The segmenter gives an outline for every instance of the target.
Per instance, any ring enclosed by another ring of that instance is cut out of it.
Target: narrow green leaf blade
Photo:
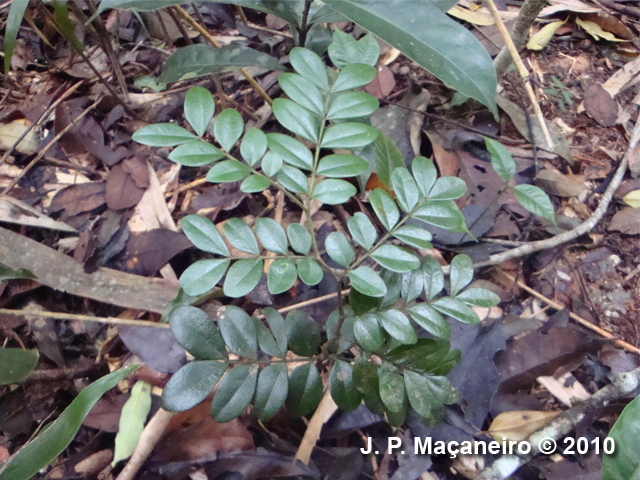
[[[333,93],[354,89],[365,85],[371,82],[375,78],[377,71],[375,67],[359,63],[347,65],[342,69],[331,89]]]
[[[282,185],[284,187],[291,192],[301,194],[307,194],[308,186],[308,180],[306,175],[297,168],[287,165],[283,165],[279,172],[277,173],[276,178]]]
[[[311,82],[300,75],[289,73],[282,73],[278,79],[279,84],[283,90],[289,97],[293,101],[319,116],[324,115],[324,99],[318,88]]]
[[[176,148],[169,154],[168,158],[173,161],[182,165],[193,167],[207,165],[225,157],[224,153],[214,146],[207,142],[200,140],[184,143]]]
[[[510,180],[515,175],[516,167],[514,159],[505,147],[499,142],[488,137],[484,137],[486,147],[490,154],[492,167],[499,176],[506,181]]]
[[[310,50],[298,47],[294,47],[289,54],[289,59],[296,72],[309,81],[324,91],[328,91],[328,78],[325,65],[321,58],[316,54]]]
[[[302,282],[303,282],[307,285],[312,286],[316,285],[322,281],[324,274],[324,272],[318,263],[314,259],[310,258],[304,258],[298,262],[297,267],[298,275]]]
[[[317,173],[320,175],[332,178],[345,178],[357,176],[365,172],[368,168],[368,163],[363,159],[354,155],[340,154],[336,154],[334,155],[328,155],[322,158],[319,163]]]
[[[242,182],[240,186],[240,191],[247,193],[256,193],[261,192],[265,190],[270,187],[269,179],[261,175],[256,174],[252,174],[245,178]]]
[[[263,308],[263,314],[275,339],[282,354],[282,359],[286,354],[288,345],[287,330],[284,319],[278,311],[271,307]]]
[[[437,179],[429,195],[429,201],[444,201],[457,199],[463,196],[466,192],[466,185],[464,181],[457,177],[445,176]]]
[[[325,248],[328,255],[333,261],[346,268],[355,260],[355,251],[344,234],[340,232],[332,232],[325,238]]]
[[[419,156],[413,160],[411,167],[414,178],[419,189],[423,197],[428,197],[429,194],[434,185],[437,180],[437,170],[433,162],[425,157]]]
[[[206,181],[214,183],[228,183],[243,180],[251,174],[251,169],[245,164],[234,159],[230,159],[218,163],[210,169],[206,176]]]
[[[273,111],[276,118],[280,124],[290,131],[312,142],[317,143],[320,126],[320,119],[305,108],[290,100],[280,98],[273,101]]]
[[[457,232],[466,230],[466,226],[464,216],[454,201],[428,201],[414,213],[413,217],[432,225],[452,231]]]
[[[454,298],[458,300],[470,305],[486,308],[490,308],[496,306],[500,303],[500,297],[496,294],[489,290],[484,288],[468,288]]]
[[[455,296],[465,288],[473,280],[474,269],[473,262],[469,256],[462,254],[454,257],[451,262],[450,280],[451,282],[451,296]]]
[[[380,55],[380,48],[378,43],[372,34],[368,34],[357,41],[350,35],[345,33],[338,29],[334,31],[333,41],[328,50],[329,57],[336,67],[342,68],[349,64],[362,63],[371,66],[376,65]]]
[[[375,173],[383,184],[388,187],[391,187],[391,176],[393,171],[397,168],[403,168],[405,165],[404,157],[394,141],[381,132],[374,144],[375,149],[374,153]]]
[[[444,289],[444,276],[442,268],[437,260],[432,256],[425,256],[421,268],[423,275],[424,290],[428,301],[430,301]]]
[[[323,388],[320,376],[312,361],[294,369],[289,378],[289,393],[286,402],[287,409],[293,417],[299,417],[308,415],[314,412],[322,397],[323,393]]]
[[[396,195],[397,201],[401,208],[407,213],[411,212],[418,203],[420,197],[420,193],[414,179],[410,173],[406,168],[395,168],[391,174],[391,185]]]
[[[379,313],[380,320],[383,327],[389,335],[403,344],[413,344],[417,342],[418,338],[413,327],[406,315],[396,309],[390,309]]]
[[[330,105],[326,116],[330,120],[356,118],[369,116],[379,108],[379,102],[375,97],[364,92],[345,92],[334,99]]]
[[[474,310],[462,302],[456,299],[448,297],[443,297],[432,303],[432,307],[444,314],[464,323],[471,324],[475,324],[480,322],[480,319]]]
[[[408,309],[409,314],[416,323],[426,331],[436,337],[448,339],[450,336],[450,327],[444,318],[433,308],[426,304],[420,303]]]
[[[311,170],[313,167],[313,156],[310,150],[303,144],[299,141],[286,135],[275,133],[271,133],[267,135],[269,148],[281,156],[284,161],[290,165],[305,170]]]
[[[307,255],[311,249],[312,243],[312,238],[307,228],[300,224],[294,224],[289,225],[287,229],[287,233],[291,247],[294,251],[302,255]]]
[[[211,411],[212,417],[219,423],[226,423],[238,417],[250,404],[255,392],[256,388],[258,373],[258,365],[241,365],[235,367],[228,371],[221,381],[212,400]]]
[[[393,412],[398,412],[402,410],[405,400],[405,387],[403,377],[397,373],[391,368],[386,368],[382,367],[379,372],[379,382],[380,396],[386,407]]]
[[[253,166],[264,156],[267,150],[268,144],[267,136],[258,128],[252,127],[247,130],[242,140],[240,147],[240,151],[243,158],[248,165]]]
[[[317,353],[322,340],[319,326],[311,316],[302,310],[294,310],[288,313],[285,322],[289,347],[290,350],[297,355],[304,356],[311,356]]]
[[[432,249],[431,239],[433,238],[431,233],[428,231],[415,225],[403,225],[394,232],[394,237],[400,240],[406,244],[415,248],[422,249]]]
[[[357,318],[354,325],[354,334],[357,341],[364,349],[371,351],[375,351],[384,344],[384,334],[377,315],[365,314],[358,317]]]
[[[269,177],[273,177],[279,172],[283,165],[283,160],[281,156],[275,152],[270,150],[266,154],[262,159],[261,166],[263,173]]]
[[[390,231],[396,225],[400,218],[399,210],[396,204],[389,194],[380,188],[376,188],[370,195],[370,202],[378,218],[385,228]]]

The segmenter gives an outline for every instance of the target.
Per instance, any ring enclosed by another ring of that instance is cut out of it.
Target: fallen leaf
[[[6,150],[14,146],[18,139],[30,127],[25,119],[20,119],[1,125],[0,126],[0,149]],[[32,154],[38,151],[38,143],[39,145],[38,135],[36,129],[32,129],[20,142],[15,148],[18,152],[25,154]]]
[[[186,363],[185,350],[178,343],[173,334],[170,330],[150,327],[144,327],[125,325],[118,325],[118,331],[119,337],[129,350],[138,357],[145,364],[154,369],[164,373],[173,373]]]
[[[378,72],[373,81],[368,84],[365,88],[368,93],[379,99],[383,98],[390,94],[393,90],[396,82],[393,74],[387,65],[381,65],[377,67]]]
[[[588,189],[587,188],[582,181],[572,178],[576,176],[564,175],[557,170],[549,169],[543,169],[538,173],[534,179],[535,184],[547,193],[551,195],[563,197],[574,197],[578,196]]]
[[[564,21],[560,21],[552,22],[546,25],[539,30],[536,34],[532,35],[526,45],[527,49],[537,51],[542,50],[549,42],[561,26],[565,24],[566,20]]]
[[[633,235],[640,234],[640,216],[635,208],[626,208],[617,212],[612,219],[608,227],[607,231],[617,231],[625,234],[629,234]]]
[[[640,145],[636,145],[633,149],[630,149],[628,154],[629,158],[629,168],[631,173],[634,178],[638,178],[640,175]]]
[[[578,21],[585,22],[583,21],[591,22],[597,25],[603,32],[615,35],[617,37],[614,41],[632,41],[634,36],[627,26],[614,16],[601,11],[596,13],[588,13],[580,14],[576,21],[580,25]],[[610,40],[608,37],[602,37],[608,40]]]
[[[635,190],[631,192],[626,194],[622,199],[623,201],[633,208],[637,209],[640,208],[640,190]]]
[[[109,173],[106,183],[106,191],[105,196],[108,207],[115,210],[127,208],[134,206],[140,201],[144,193],[145,189],[138,186],[140,179],[136,182],[136,177],[130,172],[137,172],[136,167],[126,167],[124,162],[114,166]]]
[[[620,42],[624,42],[629,40],[618,38],[610,32],[606,31],[596,22],[587,20],[582,20],[579,16],[576,20],[576,24],[583,28],[583,29],[597,41],[601,39],[601,38],[609,41]]]
[[[452,16],[459,19],[463,20],[474,25],[481,26],[487,26],[492,25],[495,23],[490,13],[486,10],[482,11],[473,11],[458,5],[453,6],[447,13]]]
[[[505,437],[507,440],[520,441],[524,440],[547,424],[561,412],[523,411],[512,411],[499,414],[493,421],[488,429],[487,433],[491,434],[496,441],[501,442]]]
[[[106,186],[105,182],[92,182],[88,183],[83,183],[72,185],[61,190],[53,197],[49,208],[53,213],[64,209],[69,216],[73,216],[83,212],[88,212],[103,205],[106,201],[105,196]]]
[[[56,221],[43,214],[35,208],[17,199],[4,195],[0,197],[0,221],[4,222],[50,229],[71,232],[77,232],[74,228],[62,222]]]
[[[599,123],[603,126],[608,127],[615,125],[618,112],[618,105],[608,92],[601,85],[597,83],[590,86],[584,93],[584,106],[587,112]]]
[[[170,259],[178,253],[193,246],[192,244],[183,233],[179,233],[168,229],[159,228],[143,232],[135,232],[131,234],[121,260],[128,271],[139,275],[147,276],[155,274],[159,269],[169,262]]]

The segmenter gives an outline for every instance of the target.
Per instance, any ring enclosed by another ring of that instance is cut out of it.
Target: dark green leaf
[[[417,324],[429,333],[440,338],[449,338],[450,334],[450,327],[444,318],[433,308],[426,304],[421,303],[411,307],[408,310],[410,316]]]
[[[364,92],[345,92],[332,100],[327,113],[327,118],[330,120],[356,118],[369,116],[379,108],[379,102],[375,97]]]
[[[298,262],[297,267],[298,275],[302,281],[307,285],[312,286],[317,285],[323,279],[324,273],[322,269],[318,263],[314,260],[310,258],[304,258]]]
[[[448,340],[420,339],[413,345],[402,345],[396,348],[386,354],[386,358],[397,367],[405,369],[410,369],[424,373],[430,373],[441,367],[442,363],[447,357],[450,347]]]
[[[193,167],[205,165],[212,163],[224,157],[224,153],[214,146],[207,142],[200,140],[185,143],[177,147],[169,154],[168,158],[173,161],[182,165]]]
[[[379,313],[380,320],[383,327],[391,336],[403,344],[412,344],[416,343],[418,339],[414,329],[409,320],[403,313],[396,309],[391,309]]]
[[[311,51],[303,48],[296,47],[289,52],[289,59],[294,69],[303,77],[324,91],[328,91],[328,79],[325,65],[321,58],[318,55]]]
[[[228,350],[242,357],[254,359],[257,358],[257,352],[258,344],[256,327],[251,317],[243,310],[237,306],[228,305],[223,308],[219,314],[218,323],[219,328]]]
[[[223,149],[228,152],[232,150],[235,144],[242,135],[244,128],[244,121],[241,115],[235,109],[229,108],[222,111],[215,120],[213,131],[216,139]]]
[[[376,33],[380,38],[398,49],[409,58],[413,60],[448,85],[488,106],[493,113],[497,115],[495,96],[497,80],[491,58],[484,47],[466,28],[450,18],[433,4],[419,0],[404,0],[396,2],[391,9],[387,3],[373,0],[327,0],[325,3],[368,30]]]
[[[268,144],[266,135],[259,129],[252,127],[246,131],[240,146],[240,151],[243,158],[248,165],[253,166],[264,156],[267,150]]]
[[[317,144],[320,125],[320,119],[313,114],[308,110],[294,102],[290,100],[280,98],[273,101],[273,111],[275,116],[279,123],[292,132]]]
[[[410,404],[416,412],[426,418],[430,418],[437,411],[442,409],[442,404],[453,404],[458,400],[459,396],[457,392],[446,378],[442,377],[427,375],[423,375],[410,371],[404,371],[404,378]]]
[[[347,65],[343,68],[331,88],[333,93],[349,90],[363,86],[371,82],[375,78],[377,71],[375,67],[359,63]]]
[[[260,251],[258,244],[253,233],[248,225],[238,218],[231,218],[223,225],[223,231],[229,243],[239,250],[245,252],[255,255],[259,255]]]
[[[221,235],[212,221],[205,217],[200,215],[188,215],[181,220],[181,226],[188,239],[199,249],[211,253],[223,256],[229,256],[229,251]]]
[[[217,48],[206,44],[199,44],[178,48],[174,54],[164,63],[162,73],[158,79],[158,83],[170,83],[217,73],[234,71],[243,67],[254,66],[268,70],[285,70],[284,66],[280,64],[277,59],[266,54],[239,44],[235,43]]]
[[[437,260],[432,256],[424,256],[423,263],[421,269],[423,273],[424,287],[425,293],[428,301],[430,301],[444,289],[444,276],[442,268]]]
[[[307,255],[311,249],[312,243],[312,237],[308,230],[302,224],[293,223],[288,226],[287,231],[288,236],[291,247],[294,251],[302,255]]]
[[[341,410],[346,411],[355,410],[360,404],[362,400],[362,395],[355,387],[353,381],[353,368],[351,364],[340,360],[336,360],[330,373],[329,386],[332,398]]]
[[[402,376],[395,372],[393,368],[386,368],[382,367],[379,372],[379,382],[380,396],[386,407],[393,412],[398,412],[402,410],[405,399],[405,391],[404,380]]]
[[[327,253],[331,259],[340,265],[346,268],[355,260],[355,252],[346,236],[340,232],[332,232],[325,238],[325,248]]]
[[[413,217],[435,226],[456,232],[465,231],[466,227],[464,216],[454,201],[429,201],[421,207],[414,213]]]
[[[198,360],[225,360],[228,358],[224,341],[217,326],[202,309],[191,306],[177,306],[171,312],[169,318],[170,327],[177,341],[190,353]]]
[[[296,282],[298,275],[296,266],[291,259],[277,259],[270,265],[267,277],[267,283],[270,294],[279,294],[289,290]]]
[[[260,218],[255,221],[254,229],[263,247],[268,251],[286,255],[288,251],[287,237],[283,228],[274,220],[270,218]]]
[[[365,314],[358,317],[357,318],[354,325],[354,334],[357,341],[365,350],[374,351],[381,347],[384,343],[384,335],[377,315]]]
[[[184,104],[184,112],[186,118],[198,136],[202,137],[206,132],[208,126],[215,112],[215,103],[212,94],[206,89],[202,87],[196,86],[190,89],[187,93]]]
[[[39,357],[39,353],[37,349],[29,350],[18,348],[0,348],[0,365],[2,365],[2,369],[0,369],[0,385],[8,385],[21,383],[25,381],[31,372],[37,365]]]
[[[456,299],[470,305],[487,308],[497,306],[500,302],[500,297],[491,291],[484,288],[469,288],[456,296]]]
[[[1,476],[3,480],[27,480],[33,477],[42,469],[48,465],[60,455],[74,439],[88,413],[105,392],[114,387],[131,373],[139,367],[137,365],[127,367],[107,375],[87,386],[56,419],[33,440],[25,445],[4,463]]]
[[[421,269],[417,269],[410,272],[404,273],[401,277],[401,293],[405,305],[417,299],[423,293],[424,279],[423,274]]]
[[[185,411],[194,407],[203,401],[209,395],[228,366],[227,362],[211,361],[194,361],[185,365],[174,374],[162,391],[162,408],[167,411],[176,412]]]
[[[252,174],[247,177],[243,181],[240,186],[240,191],[247,193],[254,193],[261,192],[269,188],[270,184],[269,180],[265,177],[261,175],[256,174]]]
[[[183,273],[180,278],[180,286],[188,295],[195,296],[201,295],[211,290],[220,280],[226,272],[230,264],[229,259],[204,259],[196,262],[189,266]]]
[[[322,148],[354,148],[363,147],[375,141],[379,133],[375,128],[364,124],[347,122],[330,126],[325,132],[322,139]]]
[[[380,47],[373,35],[367,34],[357,42],[352,36],[345,33],[338,29],[334,31],[333,41],[328,50],[329,57],[336,67],[341,68],[354,63],[360,63],[372,66],[376,66],[380,53]]]
[[[252,317],[254,323],[256,328],[259,348],[264,352],[274,357],[283,358],[287,353],[281,351],[271,331],[265,326],[262,320]]]
[[[356,340],[354,334],[354,325],[356,318],[352,315],[350,315],[351,311],[347,308],[345,311],[345,315],[347,315],[342,324],[340,331],[341,336],[338,343],[338,347],[335,353],[338,354],[342,353],[349,349],[355,344]],[[338,309],[336,309],[328,317],[325,325],[326,335],[329,339],[333,337],[340,318],[340,313]],[[333,348],[335,343],[330,346]]]
[[[0,262],[0,281],[15,279],[35,279],[37,278],[32,272],[27,269],[23,268],[16,269],[12,269],[5,265]]]
[[[416,206],[419,200],[420,194],[415,181],[409,171],[405,168],[395,168],[391,175],[391,184],[394,192],[395,192],[398,203],[403,210],[408,213]]]
[[[433,308],[444,314],[464,323],[473,324],[479,323],[480,319],[474,310],[462,302],[456,299],[447,297],[443,297],[432,303]]]
[[[307,170],[313,169],[313,156],[310,150],[299,141],[289,136],[276,133],[271,133],[267,135],[269,148],[280,155],[285,162],[295,167]]]
[[[281,156],[275,152],[270,150],[262,159],[261,166],[263,173],[269,177],[275,176],[281,169],[283,164],[283,160]]]
[[[370,202],[376,214],[380,221],[387,230],[391,230],[396,225],[400,218],[400,214],[396,204],[389,194],[380,188],[376,188],[370,195]]]
[[[273,417],[280,409],[283,406],[288,394],[289,380],[286,365],[282,364],[276,364],[267,366],[261,371],[258,379],[255,397],[253,402],[254,406],[253,413],[260,421],[266,421]]]
[[[327,177],[338,178],[355,177],[365,172],[368,168],[368,163],[363,159],[354,155],[336,154],[334,155],[327,155],[320,160],[317,172],[319,174]]]
[[[289,380],[289,392],[286,403],[287,409],[292,416],[297,417],[309,415],[314,412],[322,397],[323,393],[323,388],[320,376],[313,362],[309,362],[292,371]]]
[[[608,436],[615,442],[615,452],[604,454],[602,469],[602,480],[626,480],[628,479],[637,480],[640,467],[640,459],[638,456],[638,439],[640,436],[640,396],[638,396],[625,407],[612,428]],[[609,442],[604,443],[605,447]]]
[[[228,271],[224,282],[223,289],[225,295],[232,298],[239,298],[245,296],[255,288],[261,279],[263,271],[263,261],[259,259],[243,259],[235,262]]]
[[[311,82],[300,75],[288,73],[282,73],[279,78],[278,81],[284,92],[288,95],[290,99],[317,115],[321,117],[324,113],[324,99],[318,88]]]
[[[308,181],[307,176],[298,169],[284,164],[276,176],[277,181],[285,188],[291,192],[301,194],[306,194],[308,189]]]
[[[368,410],[379,415],[383,415],[385,411],[385,407],[380,397],[379,390],[378,366],[367,362],[359,357],[354,364],[352,377],[355,386],[363,395],[365,404]]]
[[[367,216],[361,212],[356,212],[353,217],[350,217],[347,221],[348,230],[355,242],[366,250],[369,251],[377,239],[377,233],[375,228]]]
[[[423,196],[427,198],[437,179],[437,170],[432,161],[422,156],[418,156],[413,160],[411,168],[415,181]]]
[[[5,26],[5,30],[3,46],[4,56],[4,71],[6,75],[11,69],[11,59],[16,42],[18,32],[27,7],[30,1],[26,0],[13,0],[9,7],[9,11]]]
[[[373,297],[385,297],[387,290],[385,283],[375,271],[369,267],[361,266],[354,270],[349,272],[349,278],[354,289],[365,295]]]
[[[417,269],[420,265],[420,260],[414,255],[401,247],[389,244],[385,244],[374,251],[370,256],[383,267],[394,272],[402,273]]]
[[[251,169],[245,164],[234,159],[230,159],[218,163],[210,169],[206,176],[207,181],[214,183],[228,183],[243,180],[251,174]]]
[[[318,325],[311,316],[302,310],[293,310],[287,314],[285,325],[287,329],[287,334],[289,349],[297,355],[304,356],[311,356],[317,353],[321,342],[321,336],[320,329]]]
[[[523,184],[524,185],[518,185],[514,188],[517,199],[522,206],[529,211],[550,221],[555,225],[556,224],[554,208],[549,198],[544,191],[537,187],[536,186]]]
[[[251,402],[255,393],[258,373],[258,365],[241,365],[230,369],[222,379],[213,398],[211,408],[211,414],[215,421],[219,423],[226,423],[238,417],[247,407]]]
[[[280,358],[284,358],[286,354],[288,344],[287,335],[287,330],[284,319],[281,314],[271,307],[263,308],[263,314],[268,323],[272,333],[275,339],[281,354]]]
[[[465,288],[473,280],[474,269],[473,262],[469,256],[462,254],[454,257],[451,263],[450,279],[451,283],[451,296],[455,296]]]
[[[431,243],[432,235],[429,231],[414,225],[403,225],[394,232],[394,237],[408,245],[420,249],[431,249],[432,247]]]
[[[342,204],[345,203],[353,197],[357,192],[356,188],[350,183],[344,180],[332,179],[326,179],[317,184],[313,192],[312,198],[325,204],[332,205]]]
[[[381,304],[381,300],[380,298],[368,296],[361,293],[353,287],[349,293],[349,306],[353,311],[354,315],[361,315],[375,309],[379,308]]]
[[[194,134],[177,125],[169,123],[160,123],[146,126],[136,131],[132,136],[133,140],[144,145],[155,147],[172,147],[196,140],[197,138]]]
[[[491,156],[491,161],[492,167],[499,176],[506,181],[510,180],[515,175],[516,167],[514,159],[505,147],[499,142],[484,136],[486,146]]]
[[[463,196],[466,192],[466,185],[464,181],[457,177],[445,176],[437,179],[429,195],[429,201],[444,201],[457,199]]]
[[[391,187],[391,176],[393,171],[397,168],[403,168],[405,165],[404,157],[394,141],[390,138],[381,132],[374,144],[375,150],[375,172],[381,182],[387,187]]]
[[[401,291],[401,275],[397,273],[386,270],[382,270],[382,278],[387,287],[387,293],[382,300],[381,308],[388,308],[392,306],[400,299]]]

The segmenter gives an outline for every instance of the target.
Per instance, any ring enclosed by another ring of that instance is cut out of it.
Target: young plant
[[[268,290],[273,294],[285,292],[299,279],[307,285],[317,285],[326,274],[337,280],[338,308],[328,316],[324,329],[302,310],[293,310],[284,317],[271,307],[262,310],[263,319],[252,317],[236,306],[225,306],[213,322],[203,310],[189,305],[176,306],[167,314],[174,336],[196,359],[176,372],[163,391],[163,407],[171,411],[186,410],[198,404],[217,386],[210,410],[218,422],[230,421],[252,404],[253,414],[263,421],[272,417],[284,405],[294,417],[312,414],[324,393],[320,371],[329,371],[329,390],[340,409],[353,410],[363,401],[371,411],[385,416],[391,424],[401,425],[409,406],[430,422],[441,417],[446,404],[456,403],[458,395],[445,376],[458,362],[461,352],[450,349],[448,317],[468,324],[480,321],[473,307],[497,306],[499,298],[488,290],[470,287],[475,269],[468,255],[453,257],[447,289],[441,266],[433,256],[420,256],[420,250],[431,248],[431,232],[407,221],[414,219],[455,232],[468,232],[463,215],[454,201],[467,191],[462,179],[438,175],[434,164],[425,157],[415,157],[410,170],[402,166],[390,170],[388,181],[393,193],[379,188],[370,193],[371,216],[358,211],[345,222],[350,238],[342,232],[330,233],[321,247],[311,217],[311,201],[332,205],[347,203],[358,191],[351,181],[369,169],[369,162],[354,154],[376,141],[380,133],[368,124],[367,117],[379,107],[376,98],[357,90],[375,78],[376,70],[372,65],[343,63],[338,70],[327,68],[319,56],[307,49],[293,48],[289,59],[296,73],[283,73],[278,82],[289,98],[274,100],[273,111],[277,120],[291,135],[244,128],[242,116],[230,108],[219,113],[212,128],[217,146],[203,139],[216,108],[210,93],[201,87],[192,87],[185,99],[185,116],[194,132],[169,123],[146,126],[135,133],[133,139],[148,146],[176,146],[168,158],[189,167],[213,164],[206,177],[212,183],[241,182],[242,192],[259,192],[269,188],[280,190],[306,220],[285,229],[271,218],[258,218],[252,228],[237,217],[227,221],[221,232],[204,216],[190,215],[181,220],[182,229],[195,246],[211,256],[188,267],[179,280],[186,295],[201,296],[221,283],[224,295],[235,299],[249,294],[261,280],[267,257],[274,260],[266,271]],[[226,242],[247,255],[232,257]],[[291,352],[299,366],[288,373]],[[351,287],[347,299],[339,293],[346,285]],[[503,169],[512,171],[503,158]],[[332,264],[323,258],[325,251]]]
[[[559,108],[564,113],[566,113],[566,108],[565,104],[573,105],[572,94],[570,90],[566,89],[560,80],[553,74],[551,77],[553,84],[549,85],[549,87],[543,90],[544,93],[550,96],[555,98]]]

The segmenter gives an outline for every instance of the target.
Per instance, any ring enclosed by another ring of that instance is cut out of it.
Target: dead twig
[[[158,323],[149,321],[119,318],[113,317],[100,317],[77,314],[70,314],[47,311],[34,312],[27,310],[6,309],[2,307],[0,314],[29,317],[44,317],[56,320],[76,320],[92,322],[96,322],[115,325],[124,325],[156,328],[165,329],[169,328],[169,324],[165,323]]]

